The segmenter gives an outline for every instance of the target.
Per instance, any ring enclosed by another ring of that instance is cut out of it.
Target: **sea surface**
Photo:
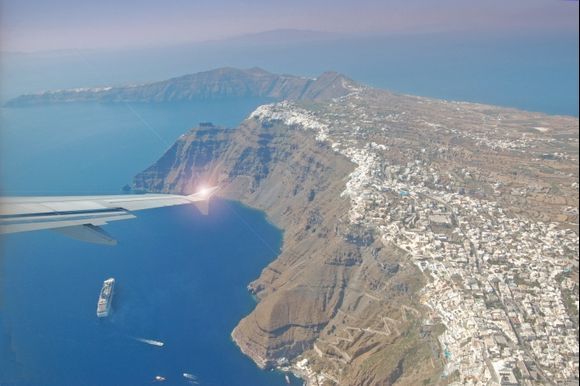
[[[105,229],[120,241],[115,248],[82,243],[48,231],[7,236],[1,239],[0,272],[0,385],[149,385],[157,374],[165,377],[169,385],[187,384],[181,373],[195,374],[202,385],[241,386],[273,386],[286,384],[281,374],[261,371],[237,349],[229,336],[235,324],[255,306],[245,287],[280,252],[281,232],[266,221],[264,214],[232,202],[215,200],[209,216],[202,216],[192,207],[163,208],[139,213],[139,218],[110,224]],[[430,35],[343,39],[305,43],[279,42],[267,44],[221,42],[123,51],[70,51],[29,54],[3,54],[0,58],[0,103],[19,94],[59,88],[97,86],[153,81],[223,66],[249,67],[258,66],[275,72],[314,76],[326,70],[336,70],[367,84],[399,92],[442,98],[495,104],[554,114],[578,115],[578,37],[540,36],[487,37]],[[0,190],[3,195],[50,195],[117,194],[138,173],[159,158],[180,135],[204,120],[233,128],[264,100],[249,99],[173,104],[76,104],[0,109]],[[102,281],[113,275],[117,280],[112,316],[106,320],[96,319],[96,303]],[[166,342],[162,349],[137,340],[152,339]]]
[[[210,216],[203,216],[193,207],[183,206],[139,212],[136,219],[109,224],[104,228],[120,242],[113,247],[83,243],[50,231],[3,236],[0,263],[0,385],[148,385],[158,375],[165,377],[167,385],[188,385],[182,373],[197,376],[200,385],[274,386],[287,384],[282,374],[259,370],[252,361],[241,353],[230,338],[230,333],[240,319],[251,311],[255,304],[246,287],[280,251],[282,233],[268,222],[263,214],[234,202],[216,200],[211,203]],[[5,194],[21,195],[84,194],[116,194],[138,172],[153,163],[179,135],[200,121],[212,121],[228,127],[239,123],[263,99],[168,105],[110,105],[88,104],[2,109],[2,181]],[[117,279],[112,316],[104,320],[96,318],[96,303],[103,280],[111,277]],[[164,348],[149,345],[137,339],[151,339],[165,342]]]

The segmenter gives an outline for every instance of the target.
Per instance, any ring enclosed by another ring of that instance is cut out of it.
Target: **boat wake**
[[[189,373],[182,373],[183,377],[189,382],[187,383],[194,384],[199,384],[199,382],[197,376],[194,375]]]
[[[165,345],[164,342],[159,341],[150,339],[135,337],[133,339],[140,342],[150,345],[158,347],[162,347]]]

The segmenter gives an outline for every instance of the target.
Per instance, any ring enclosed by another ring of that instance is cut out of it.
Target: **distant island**
[[[259,106],[235,131],[206,124],[187,132],[155,163],[134,178],[132,189],[153,192],[190,193],[200,181],[221,185],[221,195],[265,211],[272,222],[284,230],[283,251],[248,288],[260,301],[231,333],[237,345],[261,367],[293,372],[312,385],[409,385],[458,383],[561,384],[578,380],[578,271],[579,127],[578,118],[540,114],[480,104],[447,101],[397,94],[364,86],[332,71],[313,79],[269,73],[260,69],[220,69],[145,85],[94,90],[63,90],[19,97],[9,103],[16,105],[75,102],[160,102],[210,98],[257,96],[272,98],[274,103]]]
[[[137,85],[121,86],[108,86],[96,88],[80,88],[41,92],[33,94],[26,94],[10,100],[5,104],[12,107],[45,104],[85,102],[120,103],[118,102],[143,103],[176,102],[199,100],[211,100],[227,98],[238,98],[259,97],[280,100],[290,99],[295,100],[310,100],[325,99],[345,95],[350,92],[355,83],[342,75],[335,72],[325,72],[315,79],[290,75],[280,75],[271,73],[259,68],[253,68],[244,70],[232,68],[222,68],[178,77],[163,81]]]

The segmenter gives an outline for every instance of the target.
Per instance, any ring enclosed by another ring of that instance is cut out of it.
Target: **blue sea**
[[[252,361],[241,353],[230,338],[230,333],[240,319],[251,311],[255,304],[246,287],[280,251],[282,233],[268,222],[263,214],[234,202],[216,200],[211,203],[210,216],[203,216],[193,207],[184,206],[139,212],[137,219],[107,225],[106,230],[120,241],[115,247],[86,244],[49,231],[11,235],[2,238],[2,254],[0,260],[0,385],[149,385],[156,375],[165,376],[167,385],[188,385],[181,373],[189,373],[198,377],[200,385],[286,385],[282,374],[259,370]],[[179,135],[200,121],[210,121],[229,127],[239,123],[261,100],[245,100],[164,105],[108,105],[88,104],[2,109],[2,178],[4,194],[17,195],[88,194],[116,194],[136,173],[153,163]],[[109,276],[117,279],[112,316],[106,320],[96,318],[96,303],[102,283]],[[138,338],[164,341],[165,347],[161,348],[139,342]],[[292,378],[293,385],[302,384]]]
[[[0,108],[0,129],[0,171],[3,195],[82,194],[119,194],[123,186],[131,181],[132,177],[152,164],[183,134],[203,121],[210,121],[225,127],[235,127],[258,105],[266,103],[267,99],[250,98],[241,100],[227,100],[189,103],[155,104],[75,104],[17,108]]]
[[[14,235],[4,240],[3,281],[2,370],[0,384],[5,385],[147,385],[158,375],[165,377],[167,385],[188,385],[181,373],[190,373],[198,377],[200,385],[286,385],[280,373],[260,371],[250,359],[242,355],[230,338],[230,333],[241,317],[250,312],[255,303],[245,288],[277,254],[281,243],[280,231],[267,222],[262,213],[244,207],[237,203],[218,200],[212,203],[210,216],[204,218],[192,207],[166,208],[139,213],[139,219],[107,225],[107,231],[120,240],[116,248],[81,243],[50,232]],[[114,276],[116,284],[112,315],[103,321],[95,317],[96,302],[103,280]],[[150,346],[137,338],[158,340],[165,343],[164,347]]]
[[[201,216],[193,207],[176,207],[140,212],[137,219],[110,224],[105,229],[120,241],[116,248],[85,244],[48,231],[7,236],[1,239],[0,272],[0,385],[147,385],[159,374],[171,385],[187,384],[181,373],[195,374],[202,385],[241,386],[273,386],[286,384],[283,375],[259,370],[231,341],[230,333],[240,319],[251,311],[255,303],[245,288],[279,252],[282,233],[266,221],[264,214],[229,201],[215,200],[209,216]],[[82,51],[2,55],[0,62],[0,102],[23,93],[57,88],[95,86],[152,81],[223,66],[262,67],[271,71],[314,76],[325,70],[338,70],[364,83],[405,93],[510,106],[547,113],[578,116],[578,37],[454,37],[430,35],[257,45],[252,43],[220,43],[119,51]],[[132,177],[158,159],[180,135],[203,120],[233,128],[265,99],[250,99],[172,104],[77,104],[0,109],[0,174],[2,195],[66,195],[119,193]],[[117,280],[112,316],[106,320],[96,319],[96,303],[102,281],[113,275]],[[164,348],[147,345],[136,339],[163,340]]]

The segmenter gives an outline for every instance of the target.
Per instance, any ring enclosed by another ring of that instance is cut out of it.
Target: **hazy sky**
[[[472,31],[476,33],[495,32],[516,33],[513,31],[573,34],[578,34],[578,2],[560,0],[259,0],[19,0],[1,0],[1,49],[7,51],[29,51],[74,48],[91,48],[141,46],[200,41],[275,29],[303,29],[347,33],[373,33],[458,32]]]

